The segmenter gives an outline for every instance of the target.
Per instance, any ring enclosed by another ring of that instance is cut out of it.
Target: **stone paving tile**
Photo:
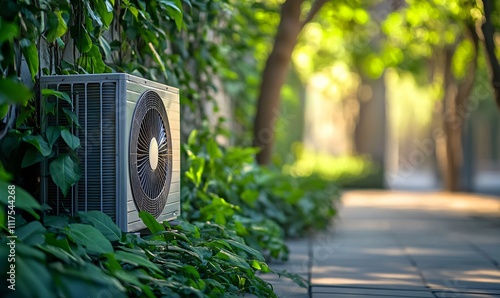
[[[293,268],[304,276],[310,273],[312,298],[343,297],[495,297],[500,298],[500,214],[491,206],[500,206],[500,200],[462,194],[433,193],[429,194],[371,191],[350,192],[341,209],[339,217],[328,231],[312,236],[310,245],[301,241],[296,242],[289,266],[277,263],[278,268]],[[307,297],[307,291],[294,289],[285,280],[272,280],[283,297]],[[312,271],[304,270],[311,263]],[[308,255],[313,258],[307,262]]]
[[[442,268],[459,269],[487,268],[491,269],[495,268],[495,265],[486,259],[476,258],[478,259],[470,259],[448,258],[443,257],[427,258],[420,258],[416,257],[418,258],[413,258],[419,268],[426,269],[438,269]]]
[[[273,274],[263,274],[259,276],[266,281],[272,283],[274,291],[279,297],[289,298],[287,297],[296,298],[308,297],[308,288],[303,288],[299,286],[291,280],[287,278],[283,277],[279,277]],[[308,274],[298,274],[307,280]]]
[[[431,291],[425,290],[411,290],[389,289],[363,288],[355,288],[345,287],[329,286],[323,287],[317,286],[313,286],[311,289],[312,296],[315,297],[316,294],[332,294],[342,296],[341,294],[350,295],[370,295],[374,296],[395,297],[407,297],[430,298],[435,298]]]
[[[492,269],[486,268],[477,268],[451,269],[425,269],[421,271],[428,284],[431,286],[438,286],[443,284],[443,281],[451,281],[455,284],[459,285],[463,288],[492,289],[496,289],[500,290],[500,270],[493,268]]]
[[[474,279],[468,279],[460,276],[452,278],[427,278],[426,280],[428,284],[431,288],[437,289],[441,289],[449,287],[460,291],[464,291],[466,290],[471,291],[475,291],[480,292],[484,290],[500,290],[500,279],[495,279],[482,277],[478,277]]]
[[[313,267],[311,275],[311,286],[324,285],[330,285],[350,287],[381,287],[404,288],[424,287],[425,286],[419,274],[414,270],[404,270],[394,267],[390,268],[384,267],[370,269],[361,267],[356,268],[342,267],[346,270],[341,270],[336,266],[322,266],[318,267]]]
[[[468,293],[446,292],[434,292],[435,297],[442,298],[448,298],[452,297],[461,298],[499,298],[500,296],[500,295],[490,294],[472,294]]]
[[[338,297],[355,298],[362,298],[381,297],[385,297],[383,296],[363,295],[359,295],[355,294],[354,295],[346,294],[333,294],[329,293],[327,294],[323,294],[319,293],[321,294],[315,294],[311,296],[314,298],[334,298]]]

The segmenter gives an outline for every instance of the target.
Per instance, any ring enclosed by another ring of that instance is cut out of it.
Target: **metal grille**
[[[48,203],[58,215],[66,209],[72,214],[78,211],[100,210],[116,220],[116,102],[117,86],[115,82],[96,83],[80,83],[49,85],[48,88],[66,92],[71,95],[74,106],[74,111],[81,127],[73,127],[73,132],[80,138],[81,148],[77,151],[80,162],[82,176],[79,182],[72,189],[65,199],[50,178],[48,185]],[[68,123],[64,114],[56,114],[56,116],[48,118],[48,124],[53,125],[57,123],[64,126]],[[66,150],[66,145],[63,140],[59,140],[58,145],[59,151]],[[67,108],[71,108],[69,104],[59,100],[59,104],[67,105]]]
[[[134,112],[131,131],[130,150],[130,164],[129,169],[131,180],[131,186],[135,203],[138,209],[146,211],[157,217],[161,214],[165,206],[169,192],[172,175],[172,146],[170,129],[166,110],[161,98],[155,91],[146,91],[141,96],[138,101]],[[155,166],[150,165],[152,156],[151,149],[152,146],[157,148],[154,158],[158,163],[154,162]]]

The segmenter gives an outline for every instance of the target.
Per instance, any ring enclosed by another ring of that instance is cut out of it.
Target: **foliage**
[[[283,174],[277,170],[260,167],[255,164],[254,155],[257,149],[236,147],[220,148],[207,131],[193,131],[183,149],[188,157],[184,164],[186,171],[182,185],[183,214],[190,220],[212,220],[217,223],[231,227],[251,246],[259,250],[269,252],[270,257],[287,259],[287,251],[283,236],[298,236],[310,229],[321,229],[327,226],[331,217],[335,214],[334,200],[340,196],[336,187],[317,177],[306,177],[298,178]]]
[[[383,188],[383,173],[380,167],[371,160],[369,156],[342,156],[334,157],[327,154],[323,154],[307,150],[299,150],[297,159],[293,164],[284,166],[284,170],[294,176],[305,177],[301,179],[312,179],[332,181],[343,188]]]
[[[141,217],[153,235],[142,238],[134,234],[122,233],[109,216],[97,211],[79,213],[77,217],[46,216],[43,221],[24,221],[20,214],[16,214],[16,242],[15,246],[16,296],[29,297],[72,297],[108,295],[115,297],[233,297],[247,292],[260,297],[275,297],[271,285],[256,276],[257,271],[270,272],[261,253],[245,245],[242,239],[218,224],[202,223],[191,224],[181,221],[178,226],[172,227],[167,223],[159,224],[149,213],[141,213]],[[0,258],[7,260],[10,249],[6,242],[9,234],[2,219],[2,245],[0,249]],[[18,210],[40,209],[39,204],[31,198],[24,198],[22,207],[18,206]],[[2,262],[2,278],[7,279],[5,275],[9,270],[7,262]],[[8,288],[2,288],[2,297],[10,297],[13,291],[7,292]],[[2,201],[2,210],[6,203]]]
[[[115,72],[127,72],[176,86],[183,90],[181,97],[182,104],[189,107],[194,119],[205,119],[212,91],[216,89],[212,79],[226,59],[222,52],[222,48],[211,36],[229,16],[230,9],[226,1],[201,1],[193,0],[151,1],[145,2],[136,0],[118,1],[107,0],[51,1],[38,2],[5,0],[1,5],[6,8],[0,12],[0,25],[2,53],[0,60],[0,112],[2,117],[8,113],[11,104],[23,104],[18,119],[9,135],[8,140],[2,142],[0,161],[7,172],[12,174],[18,183],[24,184],[18,178],[23,169],[37,164],[44,159],[49,163],[49,173],[64,194],[78,179],[80,171],[74,150],[78,148],[78,139],[72,132],[79,125],[74,120],[72,108],[59,109],[56,100],[70,101],[68,95],[48,93],[48,89],[41,92],[46,98],[42,101],[37,90],[30,91],[29,85],[37,84],[39,75]],[[37,119],[41,108],[45,116],[54,113],[65,113],[69,120],[66,125],[44,127],[44,119]],[[26,61],[33,82],[22,84],[17,77],[21,76],[21,54]],[[58,148],[58,138],[63,138],[70,149]],[[47,134],[39,134],[42,127],[46,130]],[[68,176],[57,175],[64,172],[72,174]],[[63,156],[54,155],[62,150]]]
[[[233,107],[234,129],[237,133],[231,136],[236,144],[252,144],[253,136],[252,130],[261,77],[265,62],[273,43],[275,32],[279,22],[280,1],[230,1],[234,11],[232,18],[228,19],[227,26],[221,27],[218,32],[224,44],[232,47],[224,46],[221,49],[226,59],[221,74],[223,78],[224,91],[232,97],[239,99],[232,102]]]
[[[147,214],[140,215],[153,234],[144,238],[121,232],[110,218],[98,212],[79,213],[76,217],[46,216],[40,222],[37,210],[43,209],[26,191],[17,186],[16,208],[29,212],[25,219],[16,213],[16,252],[17,284],[34,286],[18,288],[21,296],[36,297],[99,295],[145,297],[206,297],[233,296],[248,293],[261,297],[274,297],[271,286],[255,275],[269,270],[259,249],[276,258],[285,258],[287,251],[283,235],[297,235],[309,228],[324,227],[334,213],[331,194],[324,184],[314,186],[309,182],[298,182],[273,170],[260,169],[252,162],[255,149],[242,147],[222,149],[214,140],[215,134],[207,133],[185,146],[186,160],[183,191],[185,213],[193,223],[182,222],[174,227],[159,224]],[[38,90],[38,80],[41,75],[116,72],[126,72],[173,85],[181,88],[181,103],[197,119],[206,120],[213,93],[216,89],[214,77],[237,81],[245,71],[233,73],[228,69],[231,64],[249,53],[244,38],[238,42],[244,49],[236,51],[222,45],[217,38],[226,41],[239,38],[227,28],[245,28],[237,12],[245,7],[248,15],[252,11],[237,1],[221,0],[200,1],[196,0],[149,1],[131,0],[23,1],[5,0],[0,13],[0,117],[4,116],[17,104],[17,119],[0,145],[0,187],[7,189],[6,181],[28,186],[35,194],[37,187],[29,183],[39,179],[38,166],[45,161],[50,175],[65,196],[81,175],[76,153],[81,143],[74,133],[80,126],[73,110],[71,94],[49,90]],[[10,204],[1,197],[0,220],[2,236],[12,234],[4,224],[7,218],[3,206]],[[30,80],[21,83],[21,57],[25,58]],[[64,115],[65,120],[55,124],[47,120],[56,115]],[[0,256],[6,259],[6,245],[2,245]],[[220,170],[228,175],[219,178]],[[296,216],[300,221],[290,222]]]

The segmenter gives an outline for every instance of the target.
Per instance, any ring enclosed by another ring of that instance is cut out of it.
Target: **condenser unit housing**
[[[161,222],[175,219],[180,213],[180,120],[179,89],[127,74],[41,76],[41,89],[51,89],[67,93],[72,99],[72,105],[53,96],[42,99],[48,104],[56,104],[55,114],[51,114],[42,119],[42,131],[51,126],[68,126],[69,118],[62,108],[72,110],[76,116],[78,125],[73,120],[70,126],[73,132],[80,140],[81,146],[76,151],[81,169],[81,178],[77,184],[72,187],[67,196],[63,196],[49,175],[49,164],[44,164],[42,172],[42,200],[51,207],[53,214],[67,213],[72,214],[82,211],[99,210],[110,216],[123,231],[137,231],[145,227],[138,215],[139,211],[147,211]],[[63,139],[59,138],[57,149],[59,154],[69,149]]]

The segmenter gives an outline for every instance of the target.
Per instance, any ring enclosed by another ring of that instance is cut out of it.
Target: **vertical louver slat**
[[[101,191],[100,196],[100,203],[99,210],[102,211],[103,201],[103,178],[104,180],[103,171],[103,123],[103,106],[102,89],[102,85],[100,85],[99,88],[100,96],[99,94],[100,102],[100,151],[99,149],[100,155],[100,178],[101,176],[100,187]]]
[[[81,172],[82,174],[78,184],[78,190],[77,211],[85,211],[87,204],[87,185],[88,177],[86,169],[87,169],[87,161],[86,157],[88,154],[88,149],[87,140],[88,136],[87,131],[87,102],[86,97],[87,97],[85,85],[86,84],[80,83],[73,85],[73,89],[75,94],[74,98],[78,101],[74,103],[78,108],[78,119],[81,126],[77,131],[77,135],[80,139],[81,147],[78,151],[78,156],[79,156]]]
[[[100,83],[86,83],[87,120],[88,142],[88,150],[86,158],[87,162],[87,167],[86,171],[87,177],[87,199],[86,210],[100,210],[101,192],[101,155],[100,151],[101,145],[101,110],[100,87]]]
[[[117,182],[116,179],[116,158],[117,154],[116,141],[116,119],[117,115],[116,106],[116,83],[102,83],[102,113],[103,117],[102,128],[102,136],[101,151],[103,156],[102,161],[102,211],[109,215],[114,219],[116,219],[116,193]]]

